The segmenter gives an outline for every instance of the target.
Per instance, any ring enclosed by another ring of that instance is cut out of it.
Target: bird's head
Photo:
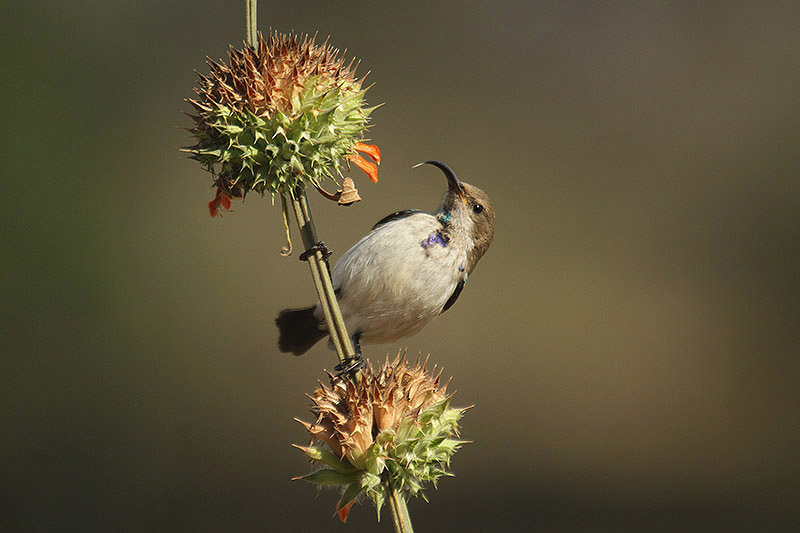
[[[453,170],[447,165],[438,161],[427,161],[421,164],[428,164],[438,167],[444,174],[448,183],[448,189],[444,196],[441,207],[437,213],[448,227],[448,232],[456,236],[462,236],[472,241],[467,251],[467,271],[471,273],[477,262],[487,250],[493,238],[495,214],[493,205],[488,195],[479,188],[459,180]]]

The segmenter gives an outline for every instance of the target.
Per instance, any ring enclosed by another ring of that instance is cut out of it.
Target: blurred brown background
[[[434,209],[445,183],[434,171],[409,169],[420,160],[438,158],[492,195],[498,212],[496,239],[453,310],[401,345],[367,347],[373,359],[407,346],[409,353],[427,352],[454,377],[457,405],[477,404],[463,422],[463,435],[474,442],[454,458],[455,477],[410,506],[418,531],[788,530],[798,517],[800,494],[800,215],[800,10],[795,2],[444,2],[364,3],[260,2],[259,27],[331,34],[333,43],[357,55],[375,83],[368,101],[387,104],[375,113],[371,136],[385,154],[378,186],[353,172],[365,202],[345,210],[312,198],[319,231],[334,251],[341,253],[387,212],[410,207]],[[210,177],[176,150],[189,143],[185,103],[207,54],[217,59],[244,36],[243,2],[9,2],[0,7],[3,209],[0,479],[2,483],[0,528],[9,531],[271,531],[347,530],[332,518],[336,495],[288,479],[309,469],[291,443],[307,438],[293,417],[308,417],[305,395],[336,361],[322,344],[300,359],[277,353],[273,317],[284,307],[310,304],[315,297],[306,266],[277,254],[283,243],[280,209],[254,196],[222,219],[209,219]],[[387,513],[378,527],[371,506],[355,507],[347,531],[392,530]]]

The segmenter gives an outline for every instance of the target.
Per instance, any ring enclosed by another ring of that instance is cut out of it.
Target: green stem
[[[257,45],[257,0],[245,0],[246,14],[246,40],[248,45],[254,49]]]
[[[356,355],[336,298],[327,262],[321,251],[317,251],[308,258],[308,263],[330,335],[340,363]],[[306,193],[304,188],[297,188],[291,198],[292,205],[305,249],[310,249],[319,242],[309,205]],[[389,479],[385,478],[384,483],[396,533],[414,533],[405,501],[397,488],[392,485]],[[257,0],[245,0],[246,10],[246,43],[254,49],[257,45]],[[359,378],[359,372],[350,374],[350,379],[357,383]],[[286,199],[282,197],[284,213],[284,219],[286,222]]]
[[[355,356],[355,351],[348,333],[336,298],[327,263],[321,251],[316,251],[308,257],[309,267],[333,344],[340,362]],[[305,249],[312,249],[319,241],[304,188],[296,188],[291,199],[292,205]],[[396,533],[413,533],[413,529],[405,500],[397,487],[393,485],[387,475],[383,481]],[[350,379],[357,384],[359,377],[359,373],[350,374]]]
[[[384,487],[392,514],[393,523],[396,533],[413,533],[413,529],[405,500],[398,489],[392,485],[388,477],[384,477]]]
[[[317,251],[309,256],[308,261],[313,281],[316,289],[333,345],[336,351],[340,363],[355,356],[355,351],[348,333],[336,298],[327,263],[321,251]],[[298,188],[294,192],[291,202],[300,231],[304,247],[307,251],[319,242],[308,202],[306,193],[304,189]]]

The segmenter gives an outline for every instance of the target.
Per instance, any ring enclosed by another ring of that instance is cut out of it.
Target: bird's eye
[[[484,207],[480,204],[474,204],[473,209],[474,212],[479,214],[480,213],[483,211]]]

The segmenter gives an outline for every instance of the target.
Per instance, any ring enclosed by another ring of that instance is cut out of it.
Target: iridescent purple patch
[[[446,237],[442,235],[440,231],[435,231],[437,232],[432,233],[425,239],[421,242],[421,246],[426,249],[437,244],[441,245],[442,247],[446,247],[449,241]]]

